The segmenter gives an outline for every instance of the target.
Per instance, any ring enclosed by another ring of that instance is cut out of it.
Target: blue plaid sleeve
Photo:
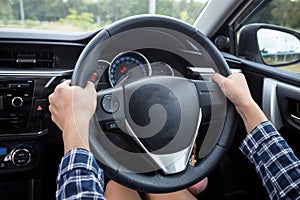
[[[71,149],[62,159],[59,168],[57,179],[57,184],[56,199],[72,200],[85,199],[100,199],[105,200],[103,186],[104,188],[104,177],[102,169],[98,165],[93,155],[89,151],[82,149]]]
[[[293,151],[270,122],[266,121],[258,125],[247,137],[240,146],[240,149],[248,158],[255,166],[258,174],[262,180],[263,184],[267,191],[269,195],[270,199],[300,199],[300,161],[295,155]]]

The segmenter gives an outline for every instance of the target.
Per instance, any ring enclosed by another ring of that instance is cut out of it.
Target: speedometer
[[[111,63],[111,64],[108,71],[109,80],[111,85],[114,86],[125,82],[137,80],[139,78],[151,75],[152,71],[149,62],[145,56],[138,52],[134,51],[127,51],[129,52],[124,52],[116,56]]]

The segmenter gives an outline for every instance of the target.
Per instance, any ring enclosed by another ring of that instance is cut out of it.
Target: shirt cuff
[[[244,154],[249,158],[252,160],[253,156],[253,152],[256,152],[256,149],[264,142],[266,142],[266,140],[270,140],[271,138],[275,136],[275,137],[279,135],[279,134],[276,129],[272,124],[270,121],[266,121],[257,125],[247,136],[243,141],[240,146],[240,149],[242,152]]]
[[[100,180],[103,180],[103,171],[98,165],[92,153],[85,149],[82,149],[76,148],[69,151],[69,152],[64,155],[59,166],[57,180],[59,180],[67,173],[74,170],[79,169],[83,169],[88,170],[94,173],[96,177]]]

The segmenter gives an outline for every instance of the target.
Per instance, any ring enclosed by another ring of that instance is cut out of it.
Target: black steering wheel
[[[237,118],[234,106],[225,98],[218,86],[207,78],[199,76],[193,76],[193,78],[173,76],[148,76],[137,80],[127,81],[110,88],[98,91],[98,103],[95,115],[91,121],[89,137],[91,150],[109,178],[138,191],[156,193],[162,193],[176,191],[190,186],[208,175],[217,166],[228,149],[234,136]],[[121,52],[136,51],[142,49],[161,50],[169,52],[186,60],[189,66],[183,66],[185,71],[190,67],[204,69],[210,68],[226,76],[230,75],[229,67],[221,54],[209,39],[192,26],[173,18],[156,15],[139,15],[121,20],[102,29],[87,45],[77,61],[72,78],[72,84],[84,87],[87,81],[92,79],[97,84],[99,79],[107,79],[107,70],[113,57]],[[198,161],[193,167],[189,162],[192,156]]]

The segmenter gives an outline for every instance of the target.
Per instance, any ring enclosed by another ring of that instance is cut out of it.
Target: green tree
[[[298,0],[273,0],[263,9],[247,23],[268,23],[291,28],[300,30],[300,1]]]
[[[94,17],[92,13],[83,12],[79,14],[78,14],[76,10],[72,8],[69,9],[70,14],[64,18],[60,20],[62,23],[66,23],[81,27],[87,30],[90,27],[94,24]]]
[[[157,0],[156,3],[156,10],[157,14],[162,14],[175,17],[175,15],[177,11],[173,9],[175,8],[175,6],[173,0]]]
[[[13,13],[11,5],[13,2],[14,1],[0,0],[0,25],[1,23],[1,22],[5,24],[6,24],[8,20],[13,18]]]
[[[75,16],[86,17],[87,24],[91,24],[91,15],[94,23],[98,21],[98,26],[104,26],[122,18],[134,15],[148,13],[149,0],[24,0],[25,19],[31,21],[31,23],[42,21],[46,21],[50,22],[66,20],[74,19]],[[157,0],[156,7],[157,13],[176,17],[191,23],[195,20],[195,18],[199,13],[200,3],[192,0],[189,1],[185,0]],[[0,10],[0,16],[2,21],[6,19],[13,19],[20,20],[20,9],[19,0],[9,0],[9,4],[6,0],[0,0],[1,5]],[[87,13],[93,14],[88,16]],[[76,13],[73,13],[75,9]],[[79,23],[83,23],[83,20]]]

